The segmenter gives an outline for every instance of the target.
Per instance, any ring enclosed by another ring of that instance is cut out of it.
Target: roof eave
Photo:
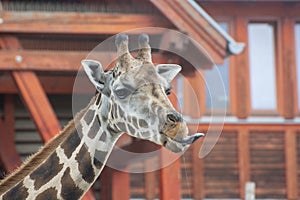
[[[193,8],[199,12],[199,14],[201,14],[218,33],[224,37],[227,42],[227,55],[236,55],[241,53],[244,49],[246,44],[237,42],[218,24],[205,10],[204,10],[193,0],[188,0],[188,1]]]

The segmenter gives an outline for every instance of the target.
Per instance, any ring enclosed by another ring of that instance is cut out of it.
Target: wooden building
[[[37,151],[43,143],[55,135],[72,117],[72,96],[74,80],[81,61],[95,46],[111,36],[126,30],[144,27],[162,27],[181,31],[196,40],[207,52],[216,64],[224,83],[225,94],[210,94],[205,85],[212,67],[210,60],[202,49],[196,48],[194,58],[200,58],[199,73],[183,59],[163,52],[154,52],[154,61],[162,63],[171,61],[181,64],[186,79],[177,82],[177,90],[181,99],[183,114],[187,117],[191,131],[207,132],[211,125],[209,120],[212,113],[212,99],[215,99],[215,113],[226,113],[225,122],[216,120],[213,125],[223,125],[221,135],[217,143],[209,154],[200,160],[199,153],[203,140],[192,146],[181,158],[169,166],[157,171],[146,173],[127,173],[107,168],[84,199],[127,199],[132,198],[159,199],[243,199],[245,194],[245,184],[250,181],[256,183],[256,197],[260,199],[266,198],[295,200],[300,198],[300,75],[300,3],[293,1],[236,0],[232,1],[200,0],[175,1],[171,0],[93,0],[59,1],[55,0],[43,1],[33,0],[29,1],[3,0],[0,3],[0,161],[1,175],[13,170],[29,155]],[[143,160],[142,162],[126,163],[126,167],[146,167],[154,160]],[[125,148],[136,150],[141,142],[126,138],[129,142]],[[191,85],[196,94],[197,102],[192,98],[187,85]],[[199,107],[201,112],[194,113],[195,104]],[[109,56],[114,56],[113,51],[103,52]],[[164,150],[161,157],[169,156]],[[158,31],[149,36],[160,35]],[[87,91],[78,91],[81,96]],[[144,147],[150,145],[142,143]],[[242,43],[246,44],[244,49]]]

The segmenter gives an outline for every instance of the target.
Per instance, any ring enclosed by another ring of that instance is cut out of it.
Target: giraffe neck
[[[72,121],[69,133],[62,142],[58,142],[56,148],[43,159],[42,158],[41,163],[34,168],[25,176],[14,183],[16,184],[1,195],[0,191],[0,199],[46,199],[52,197],[55,199],[80,199],[91,186],[100,174],[112,150],[115,143],[122,134],[114,130],[110,125],[107,119],[110,110],[108,106],[103,106],[103,115],[100,116],[96,115],[96,111],[103,101],[97,102],[97,99],[94,99],[82,116]],[[56,143],[54,139],[51,143]],[[1,185],[5,185],[5,180]],[[28,162],[27,165],[32,163]]]

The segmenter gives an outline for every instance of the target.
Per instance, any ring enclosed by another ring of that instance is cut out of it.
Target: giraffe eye
[[[119,89],[115,91],[115,94],[121,99],[123,99],[127,97],[131,92],[131,91],[125,88],[121,89]]]

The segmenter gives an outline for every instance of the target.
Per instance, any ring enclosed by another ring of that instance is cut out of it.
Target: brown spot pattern
[[[95,135],[96,137],[98,130],[99,132],[100,126],[99,121],[98,120],[94,120],[92,125],[88,134],[89,137],[93,139],[94,137],[95,139]]]
[[[140,127],[144,128],[148,128],[148,123],[143,119],[139,119],[139,123]]]
[[[95,110],[88,110],[85,115],[84,117],[85,123],[86,121],[88,125],[93,119],[95,114]]]
[[[57,190],[54,188],[50,188],[46,190],[40,194],[36,197],[36,200],[57,200]]]
[[[107,132],[105,131],[103,131],[99,139],[101,141],[105,142],[107,138]]]
[[[132,117],[132,122],[136,129],[137,127],[138,129],[138,125],[137,118],[136,117]]]
[[[27,198],[29,194],[27,190],[28,189],[24,187],[22,182],[21,182],[12,188],[7,192],[3,195],[3,200],[20,200],[25,199]]]
[[[61,197],[65,200],[72,200],[81,199],[79,198],[83,195],[84,191],[77,187],[74,181],[70,175],[70,168],[67,168],[64,173],[61,182],[62,186],[61,193]]]
[[[118,128],[122,131],[126,131],[127,128],[126,127],[125,123],[122,122],[118,122],[117,124]]]
[[[35,181],[34,183],[34,187],[36,191],[37,190],[48,182],[54,177],[62,170],[63,166],[63,164],[59,164],[59,159],[56,152],[53,153],[53,154],[49,156],[49,158],[35,170],[30,174],[30,178]]]
[[[123,110],[122,110],[120,106],[118,108],[119,112],[119,116],[124,116],[125,114]]]
[[[80,138],[78,133],[75,129],[74,133],[71,134],[65,141],[61,146],[64,150],[65,155],[69,158],[73,155],[72,154],[80,143],[81,142],[81,138]],[[82,127],[80,126],[79,125],[78,130],[81,130]]]
[[[129,124],[127,124],[129,131],[129,133],[134,134],[135,133],[135,129]]]
[[[76,160],[78,161],[78,167],[83,179],[87,182],[90,183],[92,183],[95,177],[95,174],[92,165],[92,159],[90,154],[87,149],[85,145],[83,145],[80,150],[76,156]]]

